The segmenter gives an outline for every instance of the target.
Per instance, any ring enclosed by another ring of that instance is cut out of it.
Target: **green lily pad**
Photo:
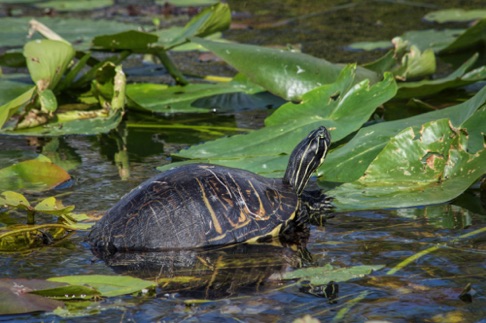
[[[341,268],[337,268],[329,264],[327,264],[321,267],[313,267],[303,268],[284,273],[283,278],[286,279],[298,279],[310,281],[311,284],[316,285],[324,285],[332,281],[337,282],[341,282],[365,276],[370,274],[385,267],[384,265],[363,265]]]
[[[90,0],[76,1],[54,0],[48,0],[50,1],[35,4],[35,7],[44,8],[48,8],[53,9],[59,11],[77,11],[94,10],[113,5],[113,0]]]
[[[297,101],[302,99],[303,94],[322,85],[335,82],[343,68],[343,65],[333,64],[323,59],[319,59],[309,55],[288,51],[251,45],[214,42],[198,38],[192,38],[191,41],[204,46],[248,77],[251,81],[263,87],[270,92],[285,99]],[[358,67],[356,73],[355,84],[367,78],[372,84],[380,79],[376,73],[364,68]]]
[[[455,106],[431,112],[404,119],[394,121],[384,122],[360,129],[353,139],[346,144],[338,148],[331,151],[328,155],[325,163],[318,171],[319,176],[322,176],[324,180],[334,182],[352,182],[360,178],[371,163],[391,138],[408,127],[413,127],[414,131],[418,131],[423,124],[435,120],[443,118],[449,118],[455,127],[460,127],[483,105],[486,100],[486,88],[482,88],[474,97],[463,103]],[[480,136],[480,131],[476,134],[469,134],[475,136]],[[484,134],[486,130],[482,130]]]
[[[204,106],[200,100],[205,98],[207,99],[216,95],[241,92],[251,94],[262,91],[261,88],[250,83],[241,83],[236,81],[211,84],[189,84],[185,86],[175,86],[169,87],[162,84],[152,84],[148,83],[130,84],[127,87],[127,95],[134,101],[145,109],[159,113],[196,113],[209,112],[213,111],[214,107],[209,105]]]
[[[370,51],[378,49],[386,49],[392,47],[392,43],[388,40],[383,40],[385,41],[380,41],[360,42],[355,42],[347,46],[349,49]]]
[[[335,198],[334,203],[339,210],[386,208],[395,208],[443,203],[449,201],[462,193],[483,175],[486,171],[486,144],[477,153],[469,153],[467,135],[459,129],[453,128],[448,119],[440,119],[424,124],[419,132],[410,127],[404,130],[391,139],[366,170],[364,175],[355,182],[347,183],[327,192]],[[486,129],[486,114],[479,110],[483,134]]]
[[[65,170],[54,164],[47,158],[41,155],[36,159],[24,161],[2,169],[0,169],[0,191],[9,190],[15,191],[22,190],[41,191],[51,189],[71,179],[70,175]]]
[[[450,22],[466,22],[475,20],[482,19],[486,16],[486,10],[482,9],[467,10],[454,8],[456,9],[448,9],[430,12],[424,16],[424,19],[428,21],[441,23]]]
[[[155,283],[151,281],[148,281],[133,277],[127,276],[92,275],[78,275],[74,276],[66,276],[49,278],[48,281],[57,282],[62,282],[74,285],[81,285],[93,287],[100,292],[102,296],[108,297],[112,297],[135,293],[145,289],[155,287]]]
[[[88,49],[91,45],[91,39],[96,36],[104,34],[113,34],[128,30],[135,30],[140,26],[125,22],[110,21],[102,19],[92,20],[88,19],[58,18],[41,17],[36,19],[53,30],[74,46],[78,50]],[[21,47],[27,42],[27,38],[29,27],[29,22],[32,18],[17,18],[3,17],[0,20],[0,46],[5,47]],[[35,34],[32,39],[43,39],[40,35]]]
[[[163,5],[167,3],[169,3],[174,6],[180,7],[193,6],[202,6],[215,4],[219,2],[219,0],[156,0],[156,3]]]
[[[414,45],[422,51],[429,49],[433,49],[435,53],[439,52],[450,44],[466,30],[462,29],[448,29],[440,30],[428,29],[430,30],[410,31],[406,31],[403,35],[399,37],[406,41],[408,41],[410,46]]]

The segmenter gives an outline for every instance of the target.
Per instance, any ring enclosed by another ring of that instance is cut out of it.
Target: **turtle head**
[[[300,196],[308,182],[311,175],[323,162],[331,142],[331,138],[329,133],[325,127],[323,125],[317,129],[310,132],[308,136],[297,145],[290,156],[286,172],[283,180],[291,185],[295,189],[296,193]]]

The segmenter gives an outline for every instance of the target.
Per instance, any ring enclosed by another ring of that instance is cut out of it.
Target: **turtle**
[[[310,216],[332,209],[331,199],[320,191],[308,191],[304,190],[313,172],[322,164],[331,142],[330,135],[324,125],[314,130],[295,147],[289,158],[288,165],[283,178],[268,178],[245,170],[210,164],[196,163],[183,165],[158,174],[144,182],[123,197],[96,223],[87,238],[92,249],[115,251],[136,251],[185,249],[267,241],[276,237],[282,237],[307,223]]]

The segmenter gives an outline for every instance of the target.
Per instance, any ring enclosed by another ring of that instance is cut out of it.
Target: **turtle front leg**
[[[301,198],[302,204],[307,210],[310,222],[315,225],[323,225],[326,221],[326,219],[331,218],[335,215],[330,214],[333,211],[334,207],[332,203],[333,198],[324,194],[321,190],[313,190],[311,191],[303,191]]]

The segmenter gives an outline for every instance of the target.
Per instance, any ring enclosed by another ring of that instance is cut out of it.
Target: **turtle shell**
[[[179,167],[157,175],[143,183],[125,196],[115,205],[108,212],[94,227],[89,236],[90,243],[96,248],[123,250],[156,250],[201,247],[242,242],[270,235],[278,235],[281,226],[294,217],[299,207],[299,198],[290,185],[283,183],[282,179],[266,178],[244,170],[206,164],[192,164]]]

